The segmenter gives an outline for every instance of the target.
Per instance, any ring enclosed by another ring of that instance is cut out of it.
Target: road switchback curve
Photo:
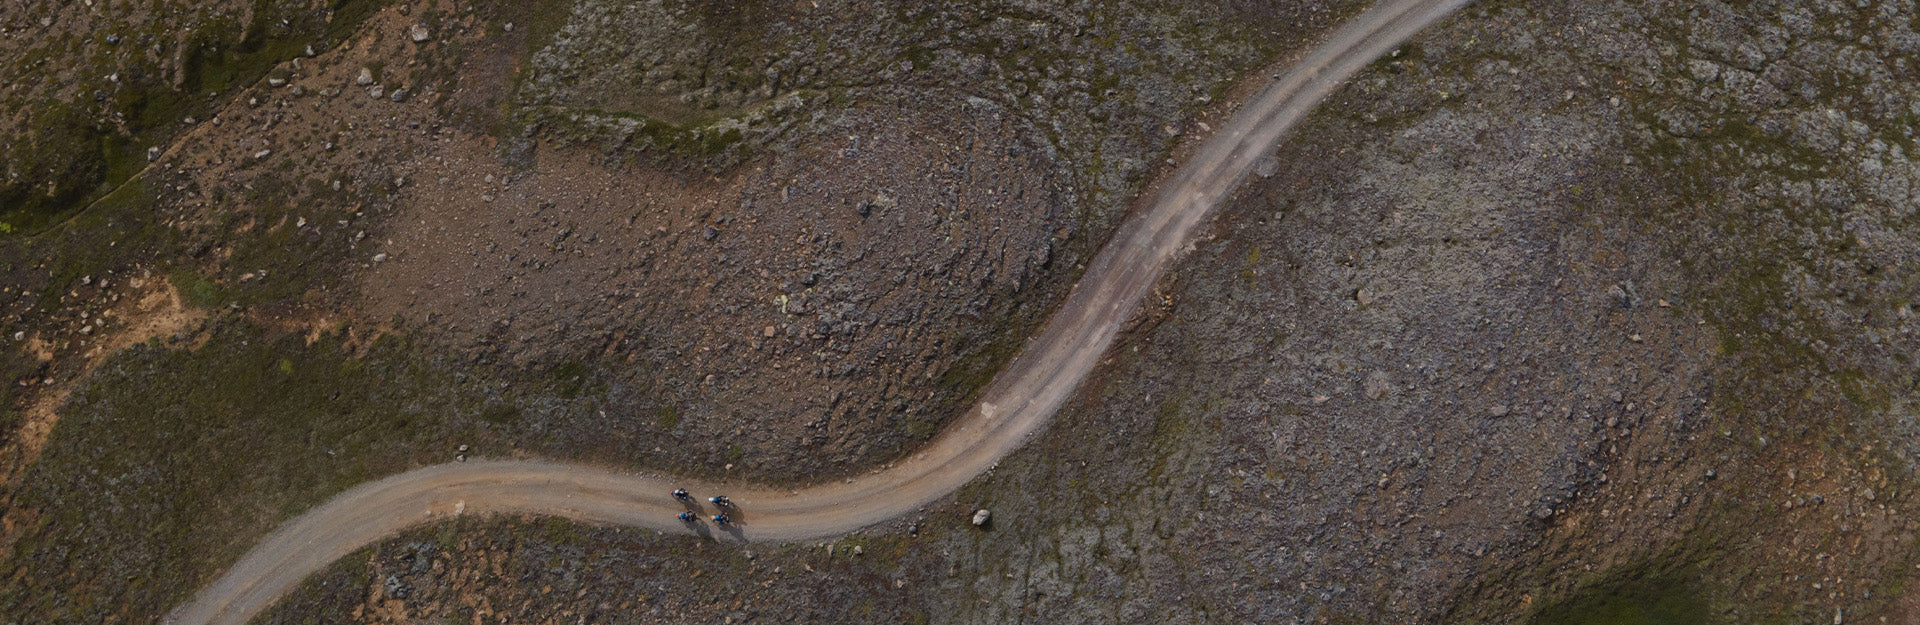
[[[280,526],[215,581],[164,618],[166,623],[178,625],[244,624],[312,574],[354,551],[411,527],[459,514],[535,514],[740,541],[800,541],[844,534],[916,510],[950,493],[986,471],[1044,425],[1096,365],[1145,294],[1189,242],[1197,228],[1293,125],[1332,91],[1368,63],[1467,2],[1463,0],[1385,0],[1348,23],[1246,104],[1196,151],[1147,208],[1130,216],[1097,256],[1042,332],[984,389],[977,404],[921,450],[876,471],[845,481],[799,489],[694,483],[548,461],[479,461],[431,466],[358,485]],[[679,522],[674,515],[685,508],[666,493],[677,485],[702,493],[727,492],[742,512],[742,523],[725,528]]]

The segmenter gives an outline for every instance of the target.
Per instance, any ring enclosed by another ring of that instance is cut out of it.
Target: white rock
[[[356,84],[362,86],[366,86],[370,85],[374,82],[374,78],[370,68],[363,67],[359,73],[355,80]]]
[[[989,510],[985,509],[979,509],[972,515],[971,523],[975,526],[984,526],[991,520],[991,514]]]
[[[414,24],[409,31],[411,40],[416,43],[425,43],[431,39],[431,34],[428,28],[423,24]]]

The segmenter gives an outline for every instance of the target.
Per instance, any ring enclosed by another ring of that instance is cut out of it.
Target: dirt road
[[[245,623],[311,574],[355,550],[410,527],[450,515],[468,513],[521,513],[562,516],[588,522],[627,525],[734,540],[781,541],[810,539],[846,533],[915,510],[961,487],[1011,452],[1050,417],[1095,366],[1148,289],[1189,242],[1194,231],[1290,128],[1345,79],[1419,30],[1463,5],[1467,0],[1387,0],[1346,25],[1259,95],[1243,105],[1232,121],[1205,142],[1147,209],[1131,216],[1099,254],[1049,324],[981,394],[983,400],[925,448],[903,460],[852,480],[798,490],[688,483],[551,462],[483,461],[427,467],[355,487],[280,527],[218,579],[165,619],[172,624]],[[679,523],[673,515],[683,508],[666,493],[676,485],[702,493],[726,492],[739,505],[743,522],[728,531]]]

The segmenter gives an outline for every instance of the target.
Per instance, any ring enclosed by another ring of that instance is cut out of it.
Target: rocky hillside
[[[1309,2],[635,3],[323,3],[196,8],[68,2],[0,10],[10,126],[0,244],[8,464],[0,613],[21,621],[153,620],[283,518],[359,480],[467,454],[564,458],[662,472],[801,483],[883,464],[936,433],[1049,312],[1138,192],[1189,137],[1217,127],[1236,97],[1359,5]],[[1914,553],[1920,277],[1916,6],[1785,0],[1753,3],[1479,2],[1364,71],[1286,142],[1163,283],[1109,360],[1042,436],[963,491],[920,514],[834,543],[738,548],[540,519],[462,519],[422,529],[342,561],[264,618],[276,622],[458,621],[1611,623],[1908,622],[1920,617]]]

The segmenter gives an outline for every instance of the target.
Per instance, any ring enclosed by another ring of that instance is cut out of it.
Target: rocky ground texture
[[[1097,376],[1032,445],[925,513],[835,543],[737,548],[539,519],[459,519],[396,539],[338,564],[266,617],[270,621],[863,622],[1907,622],[1920,615],[1913,547],[1920,299],[1914,5],[1779,1],[1770,3],[1478,3],[1362,73],[1285,144],[1165,282]],[[462,441],[488,454],[563,457],[656,470],[793,480],[873,466],[925,440],[1047,312],[1172,145],[1230,110],[1228,84],[1355,7],[1256,3],[746,4],[582,2],[558,7],[380,6],[308,56],[303,45],[181,127],[151,168],[62,227],[5,241],[10,458],[4,612],[24,621],[144,620],[165,610],[275,521],[364,477],[451,458]],[[73,3],[48,22],[5,14],[5,46],[51,46],[88,11]],[[6,97],[74,99],[84,72],[48,59]],[[208,498],[220,481],[252,481],[239,500]],[[20,448],[43,423],[45,456]],[[174,309],[170,324],[134,323]]]

